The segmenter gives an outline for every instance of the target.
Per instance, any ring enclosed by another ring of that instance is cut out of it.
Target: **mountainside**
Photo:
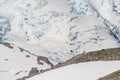
[[[119,17],[119,14],[115,13],[115,11],[112,11],[113,2],[110,0],[105,1],[103,0],[98,0],[100,1],[95,0],[94,2],[91,0],[59,0],[61,1],[53,0],[8,0],[6,1],[2,0],[0,3],[1,4],[0,8],[1,12],[0,14],[1,24],[1,31],[0,33],[2,34],[1,38],[1,42],[8,42],[13,43],[17,45],[16,43],[26,43],[34,45],[40,49],[37,51],[44,53],[44,54],[49,53],[52,55],[56,55],[56,54],[62,57],[64,58],[59,60],[64,61],[80,53],[109,48],[115,47],[119,47],[119,26],[117,22],[119,22],[119,19],[115,19]],[[111,11],[111,13],[106,16],[107,12],[107,11]],[[113,4],[117,6],[117,1]],[[38,54],[40,53],[36,52],[34,53]],[[3,13],[5,12],[6,14]]]
[[[26,80],[67,80],[65,79],[70,80],[97,80],[102,76],[106,75],[110,73],[120,69],[120,61],[112,61],[104,62],[101,61],[97,62],[90,62],[75,64],[64,67],[57,69],[47,72],[44,73],[33,77]],[[110,79],[113,80],[120,80],[118,79]]]
[[[120,60],[120,48],[112,48],[110,49],[104,49],[97,51],[92,52],[84,53],[77,55],[70,59],[62,63],[60,63],[54,66],[53,68],[58,68],[64,66],[78,63],[85,62],[98,61],[116,61]]]
[[[29,76],[29,75],[19,79],[17,80],[23,80],[28,79],[29,80],[29,79],[30,78],[35,76],[36,75],[38,76],[39,78],[38,74],[43,74],[44,72],[44,75],[47,71],[49,74],[49,70],[51,72],[55,69],[57,71],[56,69],[60,70],[58,69],[62,67],[63,67],[63,68],[67,66],[76,64],[77,66],[79,63],[83,64],[81,63],[86,64],[87,64],[87,62],[93,63],[93,67],[94,66],[94,62],[97,63],[98,62],[99,64],[99,62],[103,63],[101,62],[105,63],[109,62],[107,63],[111,62],[109,63],[119,62],[120,58],[120,48],[112,48],[110,49],[105,49],[97,51],[90,52],[86,53],[84,53],[77,55],[70,59],[62,63],[58,63],[58,64],[53,66],[53,67],[45,69],[43,69],[40,71],[41,72],[34,75],[33,76]],[[116,80],[116,77],[118,78],[120,76],[118,73],[118,77],[117,75],[115,78]],[[46,80],[50,79],[46,77]],[[33,80],[35,79],[33,78],[31,79],[30,80],[31,80],[34,79]],[[77,71],[80,73],[83,73],[81,72]],[[106,76],[104,75],[100,77]],[[67,78],[62,77],[65,79]],[[88,66],[87,66],[88,68],[90,67]],[[86,69],[86,68],[87,67],[83,68]],[[58,73],[61,74],[61,72]],[[110,79],[112,80],[114,80],[114,79]],[[104,64],[103,66],[105,67]],[[116,65],[111,65],[114,66]],[[91,74],[93,74],[92,72]],[[74,75],[73,77],[75,77]],[[54,79],[53,77],[52,79]],[[77,77],[76,79],[78,79]],[[102,79],[101,77],[100,79]],[[109,80],[109,79],[111,78],[107,79]],[[64,70],[63,71],[64,73]]]
[[[44,72],[44,70],[48,70],[52,68],[56,68],[70,64],[74,63],[83,62],[102,60],[105,61],[119,60],[119,52],[120,43],[119,45],[120,39],[120,0],[58,0],[4,0],[0,0],[0,57],[1,55],[0,60],[1,64],[0,69],[0,80],[14,80],[25,77],[26,76],[30,76],[30,77],[40,73],[40,72]],[[107,48],[111,48],[110,51],[106,52]],[[115,49],[115,53],[113,48],[117,48],[119,49]],[[99,51],[97,52],[91,52],[93,51]],[[8,77],[5,76],[8,75]],[[101,51],[98,50],[103,50]],[[110,54],[108,53],[111,52]]]
[[[0,44],[0,48],[1,52],[0,57],[0,65],[1,63],[0,70],[0,80],[15,80],[22,77],[29,75],[29,76],[32,75],[31,72],[34,68],[37,72],[35,73],[39,73],[39,71],[39,70],[44,69],[46,69],[52,67],[47,61],[48,60],[47,57],[39,56],[40,55],[35,55],[31,52],[27,50],[17,46],[9,44],[10,43],[5,43],[3,44],[4,43]],[[38,63],[41,62],[41,64]],[[38,59],[39,57],[39,61]],[[49,62],[51,62],[50,60]],[[45,59],[47,60],[44,60]]]
[[[97,80],[119,80],[120,78],[120,70],[116,70],[118,71],[113,72],[110,74],[100,78]]]

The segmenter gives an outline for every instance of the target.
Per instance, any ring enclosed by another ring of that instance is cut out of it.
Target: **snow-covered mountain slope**
[[[83,63],[75,64],[64,67],[57,69],[47,72],[44,73],[33,77],[26,80],[95,80],[99,79],[99,78],[104,76],[110,73],[120,69],[120,61],[109,61],[107,62],[91,62]]]
[[[39,71],[42,69],[46,69],[51,67],[52,66],[48,63],[47,63],[47,59],[46,58],[43,57],[43,58],[39,56],[39,60],[41,60],[40,62],[44,64],[38,64],[38,56],[34,55],[35,54],[22,48],[18,47],[14,45],[10,45],[6,43],[7,44],[0,44],[0,52],[1,50],[0,59],[0,80],[15,80],[22,77],[27,76],[32,73],[29,72],[34,68]],[[45,61],[44,59],[45,59],[46,59]]]
[[[3,0],[0,2],[1,4],[0,8],[1,12],[1,14],[0,12],[1,17],[5,17],[9,22],[10,26],[6,27],[11,29],[2,39],[5,43],[5,41],[15,44],[19,46],[17,43],[27,44],[34,45],[37,50],[36,54],[40,54],[38,53],[41,52],[44,54],[49,53],[52,55],[58,55],[62,57],[63,58],[57,57],[55,59],[61,58],[60,59],[59,61],[64,61],[72,57],[77,54],[84,52],[92,51],[102,49],[104,48],[119,47],[118,40],[119,42],[119,31],[118,27],[114,28],[117,26],[111,25],[114,23],[110,23],[108,18],[104,17],[103,14],[99,13],[99,7],[101,6],[96,6],[95,5],[96,9],[94,9],[93,4],[98,4],[91,1],[83,0],[59,0],[61,1],[53,0],[15,0],[9,0],[5,1]],[[4,27],[4,24],[0,26]],[[102,6],[102,7],[106,7],[107,5],[106,6]],[[33,52],[36,50],[32,50]]]
[[[32,67],[36,67],[40,70],[45,68],[50,67],[50,65],[45,63],[45,65],[37,65],[36,60],[37,56],[41,56],[47,59],[54,65],[65,61],[78,54],[79,54],[92,51],[109,48],[119,47],[120,35],[119,18],[120,14],[119,7],[119,0],[86,0],[33,0],[0,0],[0,46],[1,64],[3,64],[1,68],[1,70],[5,71],[8,70],[13,74],[20,71],[20,73],[21,73],[19,77],[24,76],[22,75],[26,76],[26,70],[29,72]],[[9,43],[9,45],[5,44],[10,47],[8,48],[1,43]],[[10,45],[14,47],[11,49]],[[31,55],[30,59],[28,57]],[[9,71],[8,73],[5,74],[9,74]],[[8,57],[8,59],[5,58]],[[28,64],[29,61],[29,66]],[[7,63],[8,65],[5,64]]]

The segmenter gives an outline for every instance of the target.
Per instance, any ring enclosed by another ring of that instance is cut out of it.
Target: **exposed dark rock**
[[[6,61],[8,61],[8,59],[3,59]]]
[[[24,71],[20,71],[14,74],[17,75],[21,73],[22,72]]]
[[[27,55],[25,56],[29,58],[30,56],[31,55]]]
[[[9,43],[0,43],[1,44],[11,49],[15,48]]]
[[[29,76],[33,76],[37,74],[39,74],[39,70],[35,67],[31,68],[31,69],[29,73]]]
[[[43,63],[39,61],[43,61],[50,65],[52,68],[54,66],[48,59],[47,57],[39,56],[37,56],[37,63],[41,65],[43,65]]]
[[[116,71],[110,74],[100,78],[97,80],[120,80],[120,70],[119,70],[117,71]]]

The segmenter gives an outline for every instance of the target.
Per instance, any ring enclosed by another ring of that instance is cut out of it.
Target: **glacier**
[[[98,6],[94,5],[92,1],[86,0],[63,0],[59,2],[58,2],[54,0],[39,0],[31,1],[33,0],[26,1],[28,0],[22,1],[23,0],[17,1],[12,0],[8,0],[6,1],[1,1],[2,6],[1,4],[0,11],[1,9],[1,15],[5,16],[9,19],[5,22],[7,23],[3,30],[2,35],[6,37],[7,40],[4,39],[4,41],[13,43],[14,44],[21,42],[27,44],[31,45],[35,45],[37,47],[41,49],[37,50],[45,54],[48,53],[54,55],[56,55],[53,53],[57,53],[57,55],[62,56],[61,60],[58,60],[61,62],[63,57],[64,61],[65,60],[76,55],[80,53],[92,51],[99,49],[110,47],[115,47],[112,45],[116,45],[114,46],[118,48],[120,39],[119,25],[116,24],[118,23],[113,23],[109,17],[114,17],[110,15],[113,14],[116,16],[117,13],[113,10],[117,10],[117,9],[113,7],[118,5],[119,4],[110,0],[105,1],[103,0],[99,1]],[[105,16],[107,10],[111,11],[111,14],[107,17]],[[93,45],[92,49],[88,46]],[[111,45],[107,46],[106,42]],[[101,33],[105,33],[105,36],[102,34]],[[104,10],[103,7],[107,7]],[[34,53],[38,54],[40,53],[36,52]],[[8,6],[8,3],[12,3],[10,4]],[[8,14],[3,14],[5,12]],[[59,57],[55,58],[57,60],[58,58]],[[106,36],[108,37],[110,38],[106,38]],[[97,1],[98,0],[94,1],[97,2]],[[106,45],[101,45],[104,44]],[[65,47],[60,47],[63,46]],[[96,46],[98,47],[93,47]]]
[[[3,66],[8,66],[5,63],[9,64],[9,68],[7,67],[12,75],[18,78],[25,76],[26,76],[33,67],[38,69],[40,70],[45,69],[51,67],[43,61],[44,65],[37,65],[36,60],[37,56],[42,56],[47,57],[49,61],[55,65],[59,63],[61,63],[73,57],[78,54],[94,51],[102,49],[119,47],[120,37],[120,10],[119,12],[120,5],[119,7],[120,0],[58,0],[6,0],[0,0],[0,49],[3,53],[0,54],[3,58],[1,60],[1,64],[2,62]],[[17,73],[21,73],[18,75],[13,75]],[[22,65],[25,64],[22,68],[21,64]],[[29,62],[30,65],[26,64]],[[12,49],[9,47],[13,47]],[[3,67],[0,69],[4,69]],[[22,59],[21,61],[19,60]]]
[[[0,42],[4,42],[6,34],[11,30],[11,27],[9,19],[5,17],[1,16],[0,17]]]
[[[55,0],[34,0],[36,1],[28,0],[24,0],[16,1],[12,0],[8,0],[6,1],[1,1],[2,6],[1,4],[0,11],[1,9],[1,15],[5,16],[9,19],[8,23],[9,24],[3,28],[6,30],[3,30],[7,39],[6,42],[10,42],[10,43],[18,45],[19,42],[19,45],[22,41],[22,44],[34,45],[38,48],[37,51],[32,51],[39,56],[39,52],[41,52],[46,55],[46,54],[55,55],[59,55],[58,57],[51,58],[51,56],[47,56],[52,60],[56,61],[61,62],[81,53],[86,52],[92,51],[104,48],[117,47],[119,46],[120,37],[119,30],[119,25],[110,21],[109,16],[107,17],[103,15],[106,15],[106,10],[114,11],[113,9],[117,10],[112,6],[119,4],[114,2],[114,5],[111,0],[104,1],[104,0],[99,1],[98,6],[94,5],[92,1],[86,0],[62,0],[58,2]],[[9,30],[5,28],[6,27],[10,28]],[[107,7],[104,10],[103,7]],[[118,14],[113,12],[113,13],[115,14],[113,15]],[[93,47],[90,48],[91,44]],[[3,13],[6,12],[6,14]],[[111,14],[110,17],[112,17]],[[60,47],[63,46],[65,47]],[[61,57],[60,59],[59,56]]]

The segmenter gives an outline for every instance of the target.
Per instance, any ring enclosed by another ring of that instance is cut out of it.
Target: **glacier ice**
[[[90,16],[91,15],[95,15],[95,11],[87,4],[87,1],[83,0],[70,0],[71,10],[71,12],[76,13],[81,15],[85,15]]]
[[[0,16],[0,41],[2,41],[4,37],[11,29],[9,18],[8,20],[6,17]]]
[[[98,9],[97,11],[92,5],[88,3],[90,1],[86,0],[69,0],[70,2],[71,8],[71,12],[76,13],[82,15],[89,16],[93,15],[91,16],[95,16],[100,20],[107,26],[109,30],[111,35],[116,39],[117,39],[119,43],[120,41],[120,30],[119,26],[113,24],[108,20],[101,15],[101,12],[100,14]],[[119,3],[120,5],[120,0],[115,0],[117,1],[113,0],[112,1],[110,0],[104,0],[100,1],[102,6],[103,6],[111,10],[113,10],[113,12],[117,13],[115,14],[119,16],[120,12],[120,8]]]

